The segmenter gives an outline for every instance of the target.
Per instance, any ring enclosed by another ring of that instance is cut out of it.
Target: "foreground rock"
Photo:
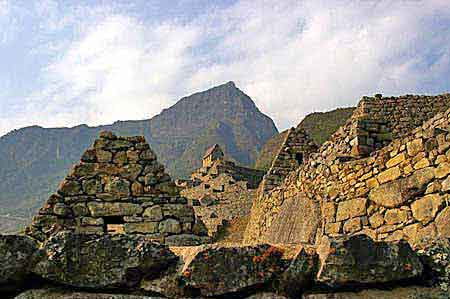
[[[35,267],[34,272],[42,277],[55,283],[82,288],[101,288],[105,289],[119,287],[131,288],[138,285],[143,275],[155,275],[167,268],[178,259],[165,245],[148,241],[145,237],[125,235],[107,235],[99,237],[88,235],[77,235],[67,232],[61,232],[50,238],[44,245],[45,256]]]
[[[259,287],[273,279],[275,275],[283,271],[285,266],[281,264],[282,253],[278,248],[268,245],[261,245],[257,246],[235,247],[225,247],[211,246],[197,253],[190,262],[185,264],[183,270],[186,286],[199,290],[202,295],[207,296],[214,296],[237,292],[254,287]]]
[[[112,299],[162,299],[164,298],[158,297],[140,295],[124,294],[102,293],[76,292],[71,291],[62,289],[54,288],[44,289],[30,290],[20,294],[13,299],[43,299],[41,298],[50,299]]]
[[[318,268],[318,256],[316,252],[313,248],[304,248],[302,247],[298,250],[296,250],[294,255],[287,269],[275,279],[272,285],[277,292],[284,295],[296,298],[300,295],[302,291],[306,289],[312,285],[314,276],[316,275]]]
[[[408,288],[397,288],[390,290],[378,290],[374,289],[370,290],[365,290],[358,292],[325,293],[319,294],[315,294],[303,295],[302,299],[449,299],[449,293],[437,288],[413,287]]]
[[[375,242],[367,236],[362,235],[358,235],[347,239],[329,239],[323,241],[318,250],[320,257],[321,265],[317,277],[317,281],[332,287],[336,288],[360,284],[376,284],[410,279],[421,275],[423,270],[423,266],[418,258],[406,242]]]
[[[37,252],[37,245],[31,238],[24,236],[0,235],[0,290],[5,289],[21,284],[27,276],[33,264],[33,260],[32,256]]]
[[[182,257],[184,264],[180,264],[176,270],[168,270],[162,277],[155,279],[144,279],[141,286],[144,290],[161,293],[168,297],[193,296],[197,295],[208,296],[214,296],[241,292],[250,293],[259,291],[262,286],[270,282],[289,265],[282,258],[282,250],[269,245],[230,247],[223,247],[214,245],[190,248],[179,248],[177,253]]]

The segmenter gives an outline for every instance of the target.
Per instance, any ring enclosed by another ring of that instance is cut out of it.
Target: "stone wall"
[[[249,215],[253,200],[256,196],[256,189],[264,174],[263,171],[237,166],[232,161],[217,160],[209,167],[203,167],[193,172],[191,181],[180,182],[180,186],[184,186],[180,193],[189,200],[194,206],[195,215],[204,222],[208,231],[209,236],[216,240],[219,232],[233,220],[244,217]]]
[[[260,186],[260,191],[264,193],[268,192],[282,183],[286,177],[292,170],[297,168],[306,161],[308,160],[309,154],[317,150],[317,146],[308,135],[304,129],[298,127],[289,129],[283,141],[283,143],[274,159]]]
[[[99,139],[95,141],[94,145],[83,154],[81,161],[72,168],[69,174],[60,185],[56,193],[51,196],[33,219],[31,226],[27,228],[26,233],[42,242],[56,232],[62,230],[70,230],[80,234],[142,234],[157,241],[170,243],[197,242],[204,241],[199,237],[192,234],[196,224],[193,208],[187,204],[187,199],[179,195],[179,190],[172,181],[143,137],[118,137],[109,132],[102,132]]]
[[[341,155],[349,155],[355,157],[363,157],[367,156],[372,152],[381,148],[387,145],[396,138],[400,138],[432,117],[437,113],[443,112],[450,107],[450,94],[443,94],[435,96],[428,96],[408,95],[397,97],[383,97],[379,94],[374,97],[363,97],[359,103],[351,118],[347,122],[344,126],[333,135],[328,144],[338,148],[337,152]]]
[[[440,237],[450,237],[450,233],[447,227],[450,220],[450,210],[447,206],[450,187],[450,178],[446,178],[450,171],[450,145],[449,120],[450,110],[440,113],[416,129],[405,132],[409,127],[415,125],[414,112],[419,120],[427,116],[433,111],[443,110],[439,100],[448,98],[448,95],[432,97],[402,97],[394,99],[363,99],[352,118],[327,142],[322,146],[318,153],[312,154],[309,162],[291,172],[281,186],[262,196],[255,202],[245,236],[245,242],[302,242],[313,243],[322,235],[333,236],[359,234],[364,233],[378,240],[391,240],[406,239],[415,246]],[[362,158],[352,154],[351,136],[365,113],[379,119],[380,108],[385,100],[387,109],[393,103],[406,103],[405,99],[416,99],[401,108],[409,111],[403,120],[394,121],[396,113],[392,111],[392,119],[384,123],[394,136],[401,136],[379,150],[371,153],[370,157]],[[427,101],[426,106],[420,107],[423,101]],[[441,103],[449,105],[446,100]]]

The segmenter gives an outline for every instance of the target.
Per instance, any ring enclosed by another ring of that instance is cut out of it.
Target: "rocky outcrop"
[[[42,242],[60,230],[69,230],[79,234],[144,234],[156,241],[164,242],[168,237],[173,245],[175,240],[181,241],[187,238],[174,238],[173,235],[191,235],[189,244],[198,244],[208,241],[200,236],[193,235],[193,229],[196,224],[193,208],[188,203],[186,198],[180,196],[178,189],[164,170],[164,166],[159,163],[155,154],[142,136],[129,137],[118,137],[110,132],[105,131],[83,155],[80,163],[74,165],[68,176],[63,180],[55,194],[51,196],[33,219],[31,226],[27,228],[26,233]]]
[[[318,249],[321,262],[320,268],[317,275],[317,281],[333,288],[340,288],[360,284],[380,284],[388,282],[402,281],[420,276],[423,270],[423,266],[419,258],[412,250],[407,242],[402,241],[395,243],[375,242],[368,237],[363,235],[359,235],[346,239],[329,240],[325,237]]]
[[[0,291],[14,288],[24,283],[30,273],[30,269],[33,265],[35,260],[34,257],[38,249],[36,242],[27,236],[0,235]]]
[[[143,236],[121,235],[105,235],[100,237],[93,235],[81,234],[74,234],[70,232],[60,232],[47,240],[43,246],[43,256],[34,268],[33,272],[45,279],[55,283],[80,288],[105,289],[118,288],[133,288],[138,286],[143,276],[157,275],[177,261],[177,257],[164,245],[152,242]]]
[[[400,282],[405,288],[405,294],[416,294],[416,283],[431,284],[429,270],[423,271],[424,267],[436,269],[446,269],[438,258],[444,251],[436,246],[421,253],[425,266],[406,242],[376,242],[365,236],[356,236],[346,239],[341,238],[324,240],[318,248],[309,245],[289,244],[272,245],[264,244],[253,246],[212,244],[190,247],[171,247],[153,242],[144,236],[120,235],[79,235],[66,231],[52,236],[36,254],[37,265],[29,268],[35,275],[34,279],[45,279],[45,284],[39,284],[40,289],[25,291],[16,298],[76,298],[81,295],[85,298],[102,298],[106,296],[123,299],[154,298],[270,298],[299,298],[303,294],[307,296],[329,296],[356,287],[360,290],[375,286],[386,289]],[[311,290],[320,293],[307,295]],[[435,287],[432,294],[439,293]]]

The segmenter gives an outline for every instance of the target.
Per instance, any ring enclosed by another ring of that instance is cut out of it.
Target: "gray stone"
[[[139,284],[143,275],[155,275],[179,260],[166,246],[148,241],[145,237],[126,235],[105,235],[100,237],[89,235],[78,235],[67,232],[60,232],[46,241],[43,247],[44,252],[39,262],[34,268],[33,272],[52,282],[74,287],[85,288],[104,289],[122,287],[130,288]]]

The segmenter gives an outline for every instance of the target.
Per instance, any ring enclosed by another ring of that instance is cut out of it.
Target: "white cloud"
[[[82,123],[93,125],[109,123],[119,120],[150,118],[174,102],[173,92],[177,89],[182,78],[186,61],[189,61],[188,47],[196,41],[197,33],[187,27],[162,24],[148,28],[134,18],[113,15],[105,18],[91,28],[78,40],[74,41],[66,51],[43,71],[44,88],[29,97],[23,115],[28,115],[19,122],[36,123],[46,126],[76,125]]]
[[[31,95],[21,113],[0,122],[0,134],[10,128],[35,123],[47,126],[76,125],[83,122],[93,125],[112,122],[116,120],[149,118],[172,104],[181,96],[232,80],[243,90],[253,98],[262,111],[270,115],[281,129],[297,124],[306,113],[355,104],[362,95],[375,93],[396,94],[427,92],[442,92],[449,88],[450,56],[450,2],[445,1],[241,1],[229,8],[206,11],[205,15],[184,24],[169,21],[153,23],[141,18],[98,8],[79,12],[70,17],[59,15],[51,0],[43,11],[52,11],[51,23],[57,29],[74,23],[77,29],[73,40],[68,43],[55,41],[58,56],[42,73],[43,88]]]
[[[202,68],[191,79],[192,86],[208,86],[233,79],[253,98],[262,109],[273,117],[281,128],[297,124],[306,113],[355,104],[361,95],[379,92],[387,94],[397,94],[426,91],[439,92],[443,87],[450,88],[448,81],[450,36],[449,24],[450,3],[446,1],[388,1],[350,1],[318,2],[306,1],[300,6],[296,0],[290,3],[284,1],[282,5],[266,1],[259,5],[245,0],[222,15],[221,26],[225,38],[212,52],[226,58],[224,63],[217,59],[218,63]],[[447,27],[434,24],[436,20],[446,21]],[[425,86],[431,76],[435,86]],[[430,66],[424,67],[430,59],[434,59]]]

